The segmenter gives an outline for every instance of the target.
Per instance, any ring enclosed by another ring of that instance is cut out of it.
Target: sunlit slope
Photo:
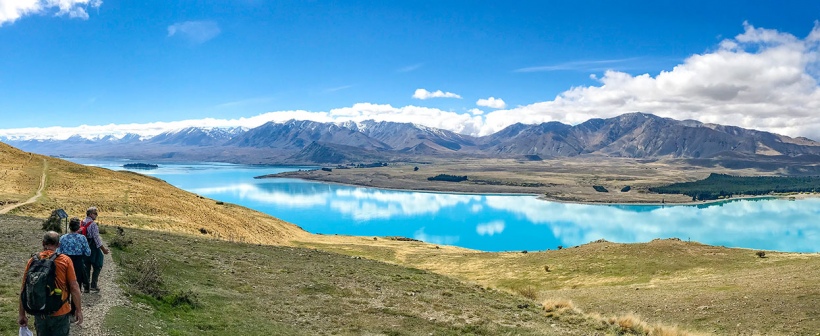
[[[7,204],[21,202],[26,199],[35,194],[38,187],[43,167],[43,162],[40,156],[21,151],[4,143],[0,143],[0,182],[0,206]]]
[[[159,179],[134,173],[85,166],[58,159],[22,152],[3,143],[2,160],[3,173],[2,194],[4,199],[23,200],[36,192],[43,169],[43,159],[48,161],[46,186],[42,197],[36,202],[11,211],[15,214],[46,218],[53,209],[62,208],[71,216],[82,217],[89,206],[97,206],[100,211],[99,222],[106,224],[192,234],[254,243],[281,244],[308,233],[297,226],[247,208],[231,204],[219,204],[214,200],[202,197],[179,189]],[[203,228],[208,234],[202,234]]]

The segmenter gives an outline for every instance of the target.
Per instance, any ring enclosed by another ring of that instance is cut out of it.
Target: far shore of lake
[[[353,181],[341,181],[337,179],[325,178],[330,175],[310,174],[316,171],[297,171],[257,176],[256,179],[279,178],[299,179],[341,185],[389,190],[459,194],[506,195],[515,195],[534,196],[541,200],[551,202],[573,204],[606,205],[633,205],[662,206],[666,205],[675,206],[688,206],[721,203],[734,201],[764,199],[795,199],[820,198],[820,193],[783,194],[763,195],[742,195],[712,200],[692,201],[690,197],[685,195],[653,194],[662,201],[608,201],[592,198],[588,199],[578,198],[569,200],[550,196],[542,193],[528,192],[528,190],[510,190],[500,191],[492,186],[483,186],[489,188],[481,188],[483,185],[472,185],[475,189],[467,191],[452,188],[462,182],[449,182],[429,183],[425,185],[408,186],[399,186],[391,185],[387,186],[377,185],[373,183],[357,183]],[[620,194],[627,194],[615,191]]]

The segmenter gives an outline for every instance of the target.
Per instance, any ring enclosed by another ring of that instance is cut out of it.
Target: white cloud
[[[505,225],[504,221],[497,220],[487,223],[483,223],[476,226],[476,232],[480,235],[484,236],[485,235],[493,236],[493,235],[502,233],[505,229]]]
[[[0,0],[0,26],[7,22],[12,23],[23,16],[30,15],[47,13],[56,10],[55,16],[62,16],[66,15],[72,18],[89,19],[87,8],[99,8],[102,4],[102,0]]]
[[[423,65],[423,63],[417,63],[419,64],[415,64],[403,67],[396,70],[397,72],[401,73],[405,73],[414,71],[422,67]]]
[[[506,103],[500,98],[488,97],[490,98],[484,99],[479,99],[476,103],[476,105],[481,106],[497,109],[501,109],[506,107]]]
[[[348,89],[353,87],[353,85],[343,85],[345,86],[340,86],[326,89],[322,92],[326,93],[330,93]]]
[[[168,32],[168,37],[178,36],[196,44],[203,43],[217,36],[221,31],[217,23],[213,21],[185,21],[168,26],[167,30]]]
[[[410,122],[471,135],[488,135],[516,122],[532,124],[553,121],[575,124],[594,118],[607,118],[630,112],[640,111],[677,119],[690,119],[762,130],[793,136],[806,136],[820,141],[820,89],[816,78],[820,73],[820,26],[816,24],[807,37],[802,39],[786,33],[758,28],[745,23],[743,34],[723,41],[713,51],[690,56],[677,66],[654,76],[647,74],[634,75],[611,70],[593,78],[599,84],[571,88],[552,99],[513,108],[484,113],[478,109],[456,112],[418,106],[395,107],[388,104],[360,103],[327,111],[312,111],[300,110],[271,112],[248,118],[232,119],[208,119],[142,124],[12,129],[0,130],[0,136],[64,139],[74,134],[93,135],[121,135],[130,132],[148,136],[188,126],[219,127],[239,126],[256,127],[268,121],[282,122],[291,119],[325,122],[360,121],[371,119],[378,121]],[[413,98],[424,99],[435,97],[461,97],[453,93],[418,89]]]
[[[722,41],[715,51],[690,56],[682,64],[654,76],[648,74],[636,75],[615,71],[607,71],[599,79],[600,85],[572,88],[558,95],[555,99],[506,110],[492,112],[486,115],[486,122],[480,133],[489,134],[515,122],[530,123],[557,121],[574,124],[593,118],[606,118],[629,112],[640,111],[677,119],[690,119],[757,129],[795,136],[806,136],[820,139],[820,114],[815,113],[820,107],[820,92],[817,81],[820,28],[816,25],[807,38],[801,39],[789,34],[744,24],[744,32],[734,38]]]
[[[421,88],[416,90],[412,97],[416,99],[424,100],[432,98],[456,98],[461,99],[462,97],[457,94],[449,92],[444,92],[440,90],[433,92],[428,91]]]
[[[513,72],[538,72],[561,71],[571,70],[578,71],[598,71],[610,69],[614,67],[619,67],[623,68],[625,64],[627,64],[639,60],[639,58],[626,58],[624,59],[594,60],[588,61],[577,61],[548,65],[528,67],[517,69]]]

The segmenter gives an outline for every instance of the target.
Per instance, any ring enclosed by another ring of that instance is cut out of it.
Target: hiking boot
[[[83,291],[83,293],[90,293],[90,292],[89,288],[85,288]]]
[[[95,292],[96,293],[100,291],[98,287],[93,287],[89,290],[92,292]]]

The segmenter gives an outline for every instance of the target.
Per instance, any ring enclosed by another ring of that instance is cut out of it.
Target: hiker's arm
[[[19,305],[18,310],[19,308],[18,324],[20,327],[27,326],[28,319],[27,318],[26,313],[24,309],[22,299],[18,299],[19,303]],[[25,285],[23,284],[21,288],[21,294],[24,289]]]
[[[80,288],[77,281],[76,280],[68,282],[69,284],[72,300],[75,306],[75,316],[77,320],[78,325],[82,324],[83,320],[81,296]]]

